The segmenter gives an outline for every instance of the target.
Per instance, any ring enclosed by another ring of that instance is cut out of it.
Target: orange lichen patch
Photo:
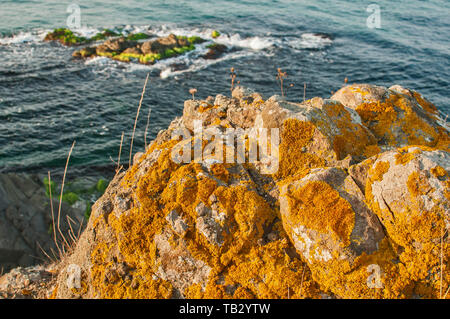
[[[390,166],[389,162],[381,161],[379,161],[374,168],[369,170],[369,181],[372,182],[376,181],[380,181],[383,179],[383,175],[389,170]]]
[[[153,262],[151,251],[154,250],[154,245],[145,246],[145,240],[137,236],[138,229],[139,225],[133,225],[132,231],[123,236],[127,228],[123,225],[111,213],[109,224],[116,230],[120,230],[119,245],[121,253],[124,257],[126,264],[132,269],[130,276],[122,277],[120,271],[117,270],[117,262],[116,257],[111,252],[111,247],[104,242],[100,242],[93,251],[91,256],[92,262],[91,274],[92,278],[92,286],[96,295],[101,298],[111,298],[115,299],[132,298],[137,298],[141,299],[150,298],[170,298],[172,294],[172,285],[168,282],[161,279],[154,279],[152,266]],[[137,216],[133,214],[129,217],[134,218]],[[146,229],[142,225],[139,229]]]
[[[321,158],[314,154],[306,152],[305,149],[311,141],[316,128],[311,122],[304,122],[294,119],[289,119],[284,122],[281,137],[281,143],[279,147],[279,169],[275,176],[278,180],[295,174],[302,174],[304,177],[311,168],[322,167],[325,165],[325,161]]]
[[[329,291],[343,298],[365,298],[369,299],[376,298],[410,298],[414,284],[408,277],[400,277],[399,265],[395,261],[397,255],[388,239],[386,238],[380,242],[379,250],[370,255],[364,253],[353,261],[352,266],[347,259],[342,260],[338,258],[331,260],[325,265],[319,262],[310,264],[310,268],[313,275],[313,279],[320,283],[320,288],[325,291]]]
[[[359,105],[356,110],[361,117],[364,123],[375,135],[380,143],[392,146],[407,145],[423,145],[445,149],[449,147],[449,134],[444,128],[437,125],[432,125],[426,120],[420,116],[408,96],[399,93],[391,92],[388,98],[382,101],[370,102],[365,102]],[[430,121],[434,121],[434,111],[425,115]],[[425,105],[424,109],[428,108]]]
[[[58,290],[58,285],[56,285],[51,294],[49,298],[50,299],[56,299]]]
[[[212,121],[211,125],[220,125],[221,124],[221,120],[218,116],[217,118],[215,118],[213,122]]]
[[[364,149],[363,154],[365,158],[369,158],[380,153],[381,151],[380,147],[377,145],[369,145]]]
[[[443,284],[446,288],[450,282],[450,278],[447,266],[450,255],[450,245],[448,240],[444,240],[441,247],[440,239],[442,235],[445,224],[444,219],[441,217],[443,212],[433,211],[415,211],[408,214],[399,215],[395,222],[394,227],[389,227],[388,231],[391,235],[393,240],[399,243],[404,248],[399,257],[402,266],[400,276],[403,278],[407,278],[415,282],[415,292],[425,298],[439,298],[440,276],[440,260],[442,255],[444,269],[443,270]]]
[[[415,91],[412,91],[413,95],[416,100],[423,109],[429,113],[434,114],[438,114],[438,111],[435,105],[427,100],[423,98],[421,94]]]
[[[396,121],[398,115],[393,106],[388,104],[381,104],[379,101],[377,102],[364,103],[358,106],[356,110],[360,116],[364,124],[372,130],[372,131],[379,140],[385,139],[392,143],[396,142],[395,137],[391,132],[390,128]]]
[[[426,178],[426,176],[421,176],[418,172],[414,172],[409,175],[407,183],[407,186],[411,196],[411,200],[415,200],[418,196],[426,194],[431,191],[432,191],[432,189],[428,182]]]
[[[289,219],[291,224],[298,225],[302,225],[309,229],[315,230],[321,233],[326,233],[331,232],[344,248],[350,244],[350,238],[354,225],[355,214],[350,204],[343,198],[339,194],[339,193],[328,184],[322,181],[310,181],[300,188],[288,193],[288,201],[290,209],[290,214]]]
[[[255,245],[233,258],[226,270],[221,274],[221,278],[212,278],[204,291],[197,285],[190,286],[185,295],[188,298],[256,298],[260,299],[269,298],[291,298],[295,299],[300,298],[320,298],[317,284],[312,280],[310,272],[306,264],[302,263],[298,258],[292,258],[287,254],[287,250],[293,248],[286,239],[281,239],[262,246]],[[221,282],[218,290],[216,282]]]
[[[218,178],[226,183],[228,183],[230,178],[230,174],[227,168],[228,167],[231,165],[227,164],[214,164],[211,166],[211,170],[214,176]]]
[[[438,165],[430,170],[433,175],[438,178],[441,177],[448,176],[448,172],[442,167]]]
[[[400,148],[397,149],[397,153],[395,156],[396,161],[395,162],[396,165],[405,165],[415,158],[417,154],[421,154],[424,151],[432,151],[436,149],[422,145],[419,145],[417,146],[408,146]]]
[[[211,108],[215,108],[219,107],[211,104],[206,104],[208,105],[200,105],[198,109],[198,112],[203,113],[207,111],[213,109]]]
[[[339,130],[340,134],[336,135],[335,133],[329,132],[329,137],[333,142],[333,148],[336,153],[338,161],[349,155],[360,158],[364,151],[369,145],[376,146],[376,141],[363,127],[358,124],[353,122],[349,111],[340,103],[329,103],[322,107],[323,111],[327,114],[328,118],[333,119],[333,123]],[[322,122],[317,126],[322,127],[327,127],[329,123]]]
[[[412,151],[411,154],[408,150],[408,147],[403,148],[397,149],[397,153],[395,156],[396,161],[395,164],[398,165],[404,165],[408,163],[415,158],[415,155]]]

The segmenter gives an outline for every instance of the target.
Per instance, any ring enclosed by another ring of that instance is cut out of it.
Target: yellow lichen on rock
[[[440,270],[439,266],[441,254],[440,243],[442,239],[444,263],[448,261],[449,255],[449,242],[447,236],[443,237],[450,227],[449,202],[446,196],[448,176],[443,173],[447,171],[441,166],[448,167],[450,160],[449,154],[441,150],[434,150],[424,147],[409,147],[401,150],[388,152],[380,155],[374,164],[375,168],[385,162],[389,162],[390,166],[387,171],[383,170],[383,175],[380,179],[375,169],[370,169],[366,187],[366,198],[370,207],[379,217],[387,231],[389,238],[401,248],[398,257],[404,267],[400,267],[400,276],[410,279],[414,284],[414,292],[423,297],[432,298],[438,297],[438,281],[437,274]],[[448,286],[448,274],[444,274],[443,284]]]
[[[316,131],[315,126],[309,122],[305,122],[294,119],[288,119],[283,123],[283,127],[279,152],[279,158],[280,160],[278,172],[276,174],[277,178],[282,179],[291,176],[305,176],[311,168],[322,167],[325,165],[324,159],[316,155],[317,154],[307,152],[306,149],[311,142]]]
[[[300,224],[308,228],[316,231],[320,233],[326,233],[331,232],[340,242],[341,246],[348,246],[350,243],[350,236],[354,226],[354,213],[350,204],[344,199],[340,197],[339,193],[326,183],[322,181],[310,181],[300,188],[288,194],[288,198],[289,206],[292,211],[290,218],[291,223]]]
[[[59,274],[57,297],[118,298],[366,298],[437,298],[450,286],[449,258],[450,198],[448,130],[439,124],[437,109],[416,92],[396,86],[389,89],[367,85],[343,87],[331,100],[314,98],[303,103],[290,103],[277,96],[265,100],[258,94],[242,88],[235,89],[231,98],[219,94],[215,99],[185,101],[183,117],[173,120],[168,129],[160,132],[143,154],[135,157],[133,165],[126,171],[117,174],[102,197],[94,205],[88,227],[65,264],[81,264],[82,288],[74,292],[64,286],[68,274]],[[250,150],[256,139],[250,133],[263,128],[280,128],[279,154],[250,161]],[[243,154],[227,153],[236,151],[238,138],[234,135],[231,146],[219,143],[233,129],[248,129]],[[263,174],[259,168],[267,158],[279,161],[278,172]],[[185,155],[183,145],[191,149],[195,145],[201,149],[184,156],[185,162],[175,161],[174,156]],[[198,135],[197,121],[202,120],[202,137]],[[221,152],[235,162],[220,161]]]
[[[423,145],[448,150],[450,146],[450,136],[448,130],[437,122],[438,116],[436,108],[429,102],[424,99],[416,92],[414,94],[398,86],[390,89],[375,86],[354,84],[343,88],[334,94],[332,98],[357,111],[363,122],[375,136],[378,140],[378,144],[388,147],[400,147],[410,145]]]

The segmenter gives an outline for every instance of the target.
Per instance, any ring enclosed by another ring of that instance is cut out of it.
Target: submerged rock
[[[219,58],[222,54],[226,52],[228,48],[224,45],[222,44],[214,43],[206,47],[209,49],[207,53],[202,57],[205,59],[215,59]]]

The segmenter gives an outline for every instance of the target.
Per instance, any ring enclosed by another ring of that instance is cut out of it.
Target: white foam
[[[18,34],[1,38],[0,39],[0,44],[7,45],[24,43],[33,42],[39,42],[43,41],[44,38],[48,31],[39,30],[41,31],[25,32],[19,32]]]
[[[95,35],[101,31],[99,29],[85,26],[80,28],[72,30],[73,33],[78,36],[89,38]]]
[[[302,34],[300,38],[288,39],[287,42],[289,46],[295,49],[320,49],[332,44],[333,41],[329,38],[323,36],[319,34],[307,33],[303,34]]]
[[[271,47],[276,42],[274,38],[257,36],[245,38],[242,38],[240,34],[233,34],[229,35],[225,33],[221,33],[219,37],[213,38],[212,33],[215,29],[207,28],[203,29],[195,28],[187,29],[189,28],[179,28],[175,26],[167,25],[163,25],[155,29],[150,27],[146,29],[145,27],[140,27],[141,32],[150,30],[153,33],[160,37],[167,36],[172,33],[177,35],[190,37],[193,36],[198,36],[206,40],[212,41],[229,46],[252,49],[253,50],[262,50]],[[132,31],[136,33],[136,30]]]
[[[270,38],[263,38],[258,36],[246,38],[242,39],[239,34],[235,34],[231,36],[223,35],[219,36],[215,41],[219,43],[224,45],[233,46],[255,50],[262,50],[271,47],[275,42]]]
[[[181,74],[189,72],[196,72],[204,69],[214,64],[225,61],[230,59],[234,59],[252,55],[253,53],[246,51],[239,51],[225,55],[220,58],[211,60],[200,58],[192,61],[190,65],[185,69],[172,71],[172,68],[169,66],[161,70],[160,77],[163,78],[174,77]]]

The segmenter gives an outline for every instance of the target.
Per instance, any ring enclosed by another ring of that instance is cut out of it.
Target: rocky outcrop
[[[81,36],[77,36],[74,32],[69,29],[65,28],[59,28],[45,35],[44,41],[55,41],[60,43],[66,46],[73,46],[85,44],[90,43],[96,41],[103,40],[110,37],[116,37],[120,35],[113,31],[106,29],[89,38]]]
[[[448,131],[439,123],[438,112],[437,108],[431,103],[422,97],[418,92],[406,89],[398,85],[393,86],[388,89],[383,87],[362,84],[349,86],[344,87],[333,95],[332,99],[339,101],[345,106],[355,110],[360,116],[364,125],[370,129],[376,137],[380,146],[385,150],[393,149],[404,146],[411,145],[422,145],[444,149],[448,151],[450,146],[450,141]]]
[[[0,270],[7,271],[14,267],[35,265],[48,259],[46,254],[56,259],[57,253],[53,238],[52,218],[49,198],[46,196],[44,187],[38,177],[24,174],[0,174]],[[84,217],[84,212],[63,202],[60,219],[61,221],[60,228],[65,235],[69,229],[68,219],[70,217],[76,230]],[[56,215],[60,203],[54,199],[53,204]],[[52,194],[57,198],[57,194]]]
[[[105,42],[94,47],[86,47],[74,52],[73,56],[79,58],[88,58],[98,56],[102,56],[124,62],[129,62],[133,61],[144,64],[152,64],[160,60],[169,58],[184,54],[191,51],[195,50],[195,45],[206,41],[201,38],[193,36],[194,37],[177,36],[171,33],[169,36],[152,39],[142,42],[145,38],[141,37],[129,36],[110,39],[106,40]],[[214,56],[209,55],[209,58],[216,58],[221,54],[214,54]],[[221,46],[221,52],[226,51]]]
[[[159,37],[146,33],[122,34],[107,29],[89,38],[79,36],[70,29],[60,28],[48,33],[43,40],[58,42],[66,46],[83,46],[82,48],[73,52],[73,57],[82,59],[91,58],[99,56],[106,57],[123,62],[137,62],[143,64],[152,64],[158,61],[184,54],[191,51],[195,50],[196,45],[208,41],[197,36],[188,37],[171,34],[165,37]],[[201,56],[205,59],[217,59],[229,50],[225,45],[213,42],[205,47],[209,50]],[[219,33],[213,33],[211,37],[216,38]],[[98,41],[104,42],[97,44]]]
[[[5,275],[0,278],[0,299],[43,299],[52,298],[52,294],[55,289],[56,278],[55,273],[56,275],[55,269],[41,265],[35,265],[37,266],[24,267],[17,267]]]
[[[144,153],[135,156],[133,166],[115,176],[104,194],[94,205],[89,223],[73,251],[58,263],[57,284],[52,296],[59,298],[405,298],[440,298],[450,285],[450,273],[446,271],[450,255],[449,175],[448,129],[431,104],[417,93],[395,86],[389,89],[367,85],[354,85],[343,88],[331,99],[314,98],[302,103],[289,102],[277,96],[266,99],[262,95],[241,87],[236,88],[230,97],[219,95],[202,100],[185,101],[183,116],[172,121],[167,130],[162,130]],[[79,286],[68,286],[68,279],[73,278],[73,268],[78,272]]]

